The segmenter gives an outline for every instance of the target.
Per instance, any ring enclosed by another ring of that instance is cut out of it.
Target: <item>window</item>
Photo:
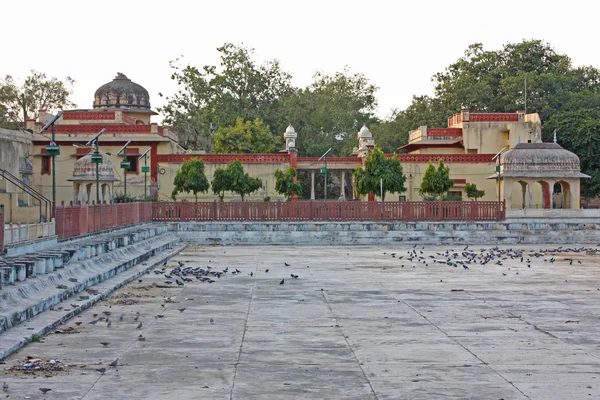
[[[462,192],[460,191],[448,191],[447,195],[447,199],[450,201],[462,201]]]
[[[406,196],[404,195],[400,195],[399,197],[399,201],[402,202],[406,201]]]
[[[130,166],[128,170],[126,171],[129,173],[137,173],[138,171],[138,157],[140,156],[127,156],[127,160],[130,164]]]
[[[42,156],[41,159],[41,173],[42,175],[47,174],[51,174],[51,156]]]

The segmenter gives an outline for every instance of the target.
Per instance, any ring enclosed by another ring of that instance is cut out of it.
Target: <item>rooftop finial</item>
[[[555,144],[556,142],[557,144],[557,132],[555,129],[554,134],[553,140]]]
[[[521,142],[520,137],[519,135],[517,138],[517,143],[520,143]]]

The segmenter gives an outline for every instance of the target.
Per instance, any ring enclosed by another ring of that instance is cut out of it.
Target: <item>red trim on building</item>
[[[426,141],[421,141],[408,144],[399,148],[400,149],[408,151],[411,151],[422,148],[429,148],[433,147],[440,148],[460,148],[464,149],[464,146],[462,140],[457,140],[451,143],[436,143],[435,140],[424,140]]]
[[[110,125],[98,124],[86,124],[64,125],[57,125],[55,127],[55,133],[60,134],[93,134],[98,133],[101,129],[105,128],[107,133],[141,133],[146,134],[151,133],[151,125],[130,125],[120,124],[116,125],[114,124]]]
[[[181,163],[192,158],[200,158],[206,163],[228,163],[237,160],[243,163],[290,163],[290,154],[159,154],[157,157],[157,162],[162,163]]]
[[[115,112],[113,111],[65,111],[63,114],[63,120],[87,120],[85,121],[94,120],[115,120]],[[56,125],[57,128],[60,125]]]
[[[433,136],[437,137],[440,136],[445,137],[443,136],[457,137],[462,136],[463,132],[463,128],[428,128],[427,131],[427,136]]]
[[[469,122],[519,122],[519,114],[515,113],[470,113],[469,118]]]
[[[494,161],[492,159],[496,154],[398,154],[397,156],[402,163],[427,163],[430,161],[437,162],[441,159],[443,159],[445,163],[489,163]],[[394,156],[391,154],[386,154],[387,159]]]

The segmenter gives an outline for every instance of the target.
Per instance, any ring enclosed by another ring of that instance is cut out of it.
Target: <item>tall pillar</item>
[[[345,170],[341,170],[341,191],[340,196],[346,197],[345,196]]]
[[[528,186],[529,202],[528,208],[532,208],[533,198],[533,189],[532,185],[528,183],[527,188]]]
[[[313,170],[311,170],[311,195],[310,199],[313,200],[315,200],[315,176],[316,172]]]
[[[548,184],[549,185],[549,189],[550,201],[549,208],[552,209],[554,208],[554,184],[551,180]]]

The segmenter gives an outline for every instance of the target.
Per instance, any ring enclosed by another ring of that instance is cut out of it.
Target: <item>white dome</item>
[[[296,133],[295,130],[291,124],[290,123],[285,132],[286,133]]]
[[[367,125],[363,125],[363,126],[358,133],[358,135],[357,135],[359,139],[362,138],[371,138],[372,136],[371,132],[370,131],[366,126]]]

